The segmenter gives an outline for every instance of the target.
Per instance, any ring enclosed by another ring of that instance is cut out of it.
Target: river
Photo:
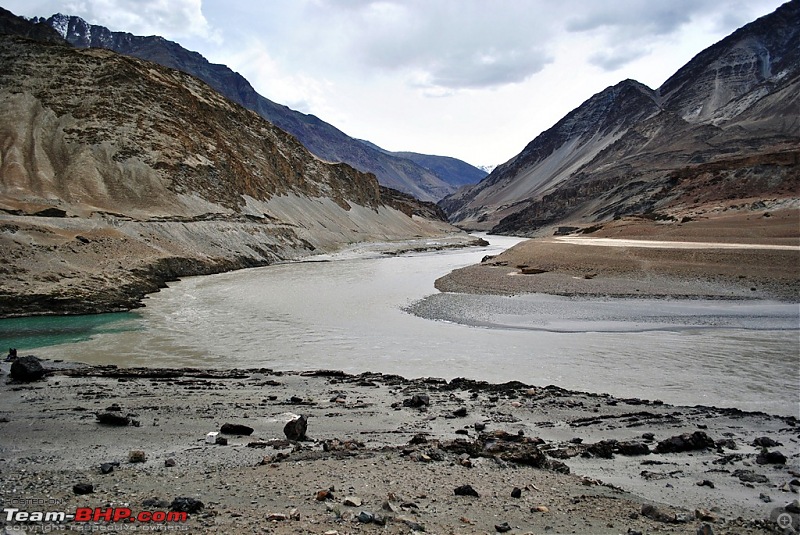
[[[416,377],[466,377],[496,382],[515,380],[542,386],[552,384],[571,389],[661,400],[671,403],[713,405],[797,416],[800,385],[798,366],[800,312],[796,304],[752,301],[577,299],[536,295],[511,298],[436,293],[433,280],[456,268],[472,264],[519,241],[513,238],[491,237],[491,247],[389,256],[357,250],[305,261],[182,280],[146,299],[146,307],[129,314],[76,318],[7,320],[0,323],[3,345],[38,346],[33,353],[43,357],[122,366],[271,368],[278,370],[339,369],[353,373],[373,371]],[[24,326],[31,330],[27,339],[18,338]]]

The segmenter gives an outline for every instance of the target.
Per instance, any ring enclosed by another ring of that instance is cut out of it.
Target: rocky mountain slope
[[[176,277],[246,267],[336,249],[355,242],[449,235],[455,230],[444,223],[411,214],[435,215],[435,211],[385,189],[383,198],[376,177],[343,164],[325,163],[308,152],[295,138],[186,73],[103,49],[76,49],[64,43],[42,42],[6,34],[0,36],[0,248],[0,309],[3,315],[35,313],[102,311],[135,306],[142,295]]]
[[[425,155],[428,165],[422,164],[415,158],[385,151],[352,138],[333,126],[312,115],[307,115],[271,101],[257,93],[247,80],[224,65],[212,64],[199,54],[185,49],[178,44],[156,36],[143,37],[121,32],[113,32],[103,26],[91,25],[79,17],[57,14],[45,19],[36,19],[39,23],[51,26],[70,43],[79,48],[104,48],[150,61],[194,75],[233,101],[257,113],[280,128],[292,134],[315,155],[326,161],[347,163],[359,170],[374,173],[381,184],[410,194],[424,201],[436,201],[465,184],[475,184],[486,174],[460,160],[457,167],[452,166],[451,158]],[[449,171],[444,173],[436,171],[443,168]]]
[[[796,207],[800,150],[800,57],[800,2],[793,0],[772,13],[744,27],[698,55],[655,91],[629,79],[598,93],[530,143],[519,155],[497,168],[479,184],[459,191],[440,202],[452,221],[465,228],[491,229],[495,232],[529,234],[556,224],[587,224],[627,215],[672,218],[694,217],[729,208],[770,205]]]

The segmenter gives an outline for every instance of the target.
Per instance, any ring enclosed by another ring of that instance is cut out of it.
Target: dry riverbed
[[[0,498],[5,509],[75,512],[79,507],[128,508],[134,512],[189,509],[187,523],[159,524],[160,529],[201,533],[511,533],[776,533],[779,513],[797,523],[795,508],[800,479],[797,419],[728,409],[670,406],[654,400],[624,399],[519,383],[493,384],[464,380],[414,379],[379,374],[347,375],[340,372],[277,372],[269,370],[123,369],[45,362],[46,377],[30,383],[11,380],[4,362],[0,403]],[[57,524],[65,530],[155,528],[141,523],[106,524],[102,522]],[[308,420],[303,440],[288,440],[284,426],[301,415]],[[4,513],[0,523],[8,534],[24,527]],[[208,443],[207,433],[216,432],[224,444]],[[244,426],[227,434],[221,432],[226,423]]]

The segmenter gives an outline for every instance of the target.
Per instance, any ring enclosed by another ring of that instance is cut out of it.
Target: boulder
[[[424,394],[416,394],[413,396],[403,401],[403,406],[415,408],[419,408],[430,404],[430,399],[428,395]]]
[[[307,418],[302,415],[286,423],[283,430],[283,431],[289,441],[300,441],[305,440],[307,428]]]
[[[689,451],[706,449],[716,447],[714,442],[705,432],[697,431],[691,434],[687,433],[669,438],[658,443],[655,449],[656,453],[675,453]]]
[[[97,422],[105,425],[116,426],[127,426],[132,422],[128,416],[124,416],[115,412],[105,412],[101,413],[96,413]]]
[[[752,444],[753,446],[766,448],[780,446],[782,444],[768,437],[759,437],[754,440]]]
[[[767,451],[765,450],[757,456],[756,461],[757,464],[782,464],[780,465],[786,464],[787,459],[786,456],[779,451]]]
[[[25,382],[29,382],[38,380],[44,377],[45,371],[40,362],[39,359],[34,356],[29,355],[27,356],[20,357],[13,361],[10,368],[10,377],[15,380]]]
[[[647,455],[651,453],[649,447],[645,444],[641,442],[635,441],[627,441],[625,442],[619,442],[617,445],[617,451],[622,455],[630,456],[641,455]]]

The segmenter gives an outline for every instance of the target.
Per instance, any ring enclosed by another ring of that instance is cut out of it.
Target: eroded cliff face
[[[529,235],[554,224],[594,223],[618,216],[658,212],[678,219],[712,213],[722,207],[745,206],[762,199],[783,207],[787,200],[796,200],[800,179],[796,163],[800,139],[800,2],[794,1],[743,28],[698,55],[656,91],[629,80],[598,93],[530,143],[522,153],[494,171],[478,185],[463,189],[440,202],[452,221],[462,227]],[[716,183],[705,179],[709,169],[714,169]],[[707,192],[693,197],[688,193],[695,190]],[[721,191],[712,194],[714,183]]]
[[[78,17],[57,14],[45,19],[35,19],[44,27],[50,26],[68,42],[79,48],[103,48],[152,62],[193,75],[204,81],[221,94],[246,108],[254,111],[273,124],[296,137],[306,148],[323,160],[333,162],[344,162],[362,171],[375,174],[381,185],[400,190],[425,201],[439,200],[464,183],[475,183],[486,174],[463,162],[440,156],[423,155],[393,154],[369,143],[352,138],[333,126],[312,115],[307,115],[271,101],[257,93],[247,80],[224,65],[210,63],[200,54],[185,49],[178,44],[157,36],[138,36],[123,32],[113,32],[104,27],[90,24]]]
[[[177,277],[253,266],[339,248],[355,242],[444,235],[456,231],[444,222],[413,217],[384,203],[376,178],[344,164],[328,164],[312,156],[295,138],[227,99],[193,76],[105,50],[75,49],[64,44],[46,43],[0,34],[0,248],[0,315],[63,312],[93,312],[133,307],[144,294]]]

